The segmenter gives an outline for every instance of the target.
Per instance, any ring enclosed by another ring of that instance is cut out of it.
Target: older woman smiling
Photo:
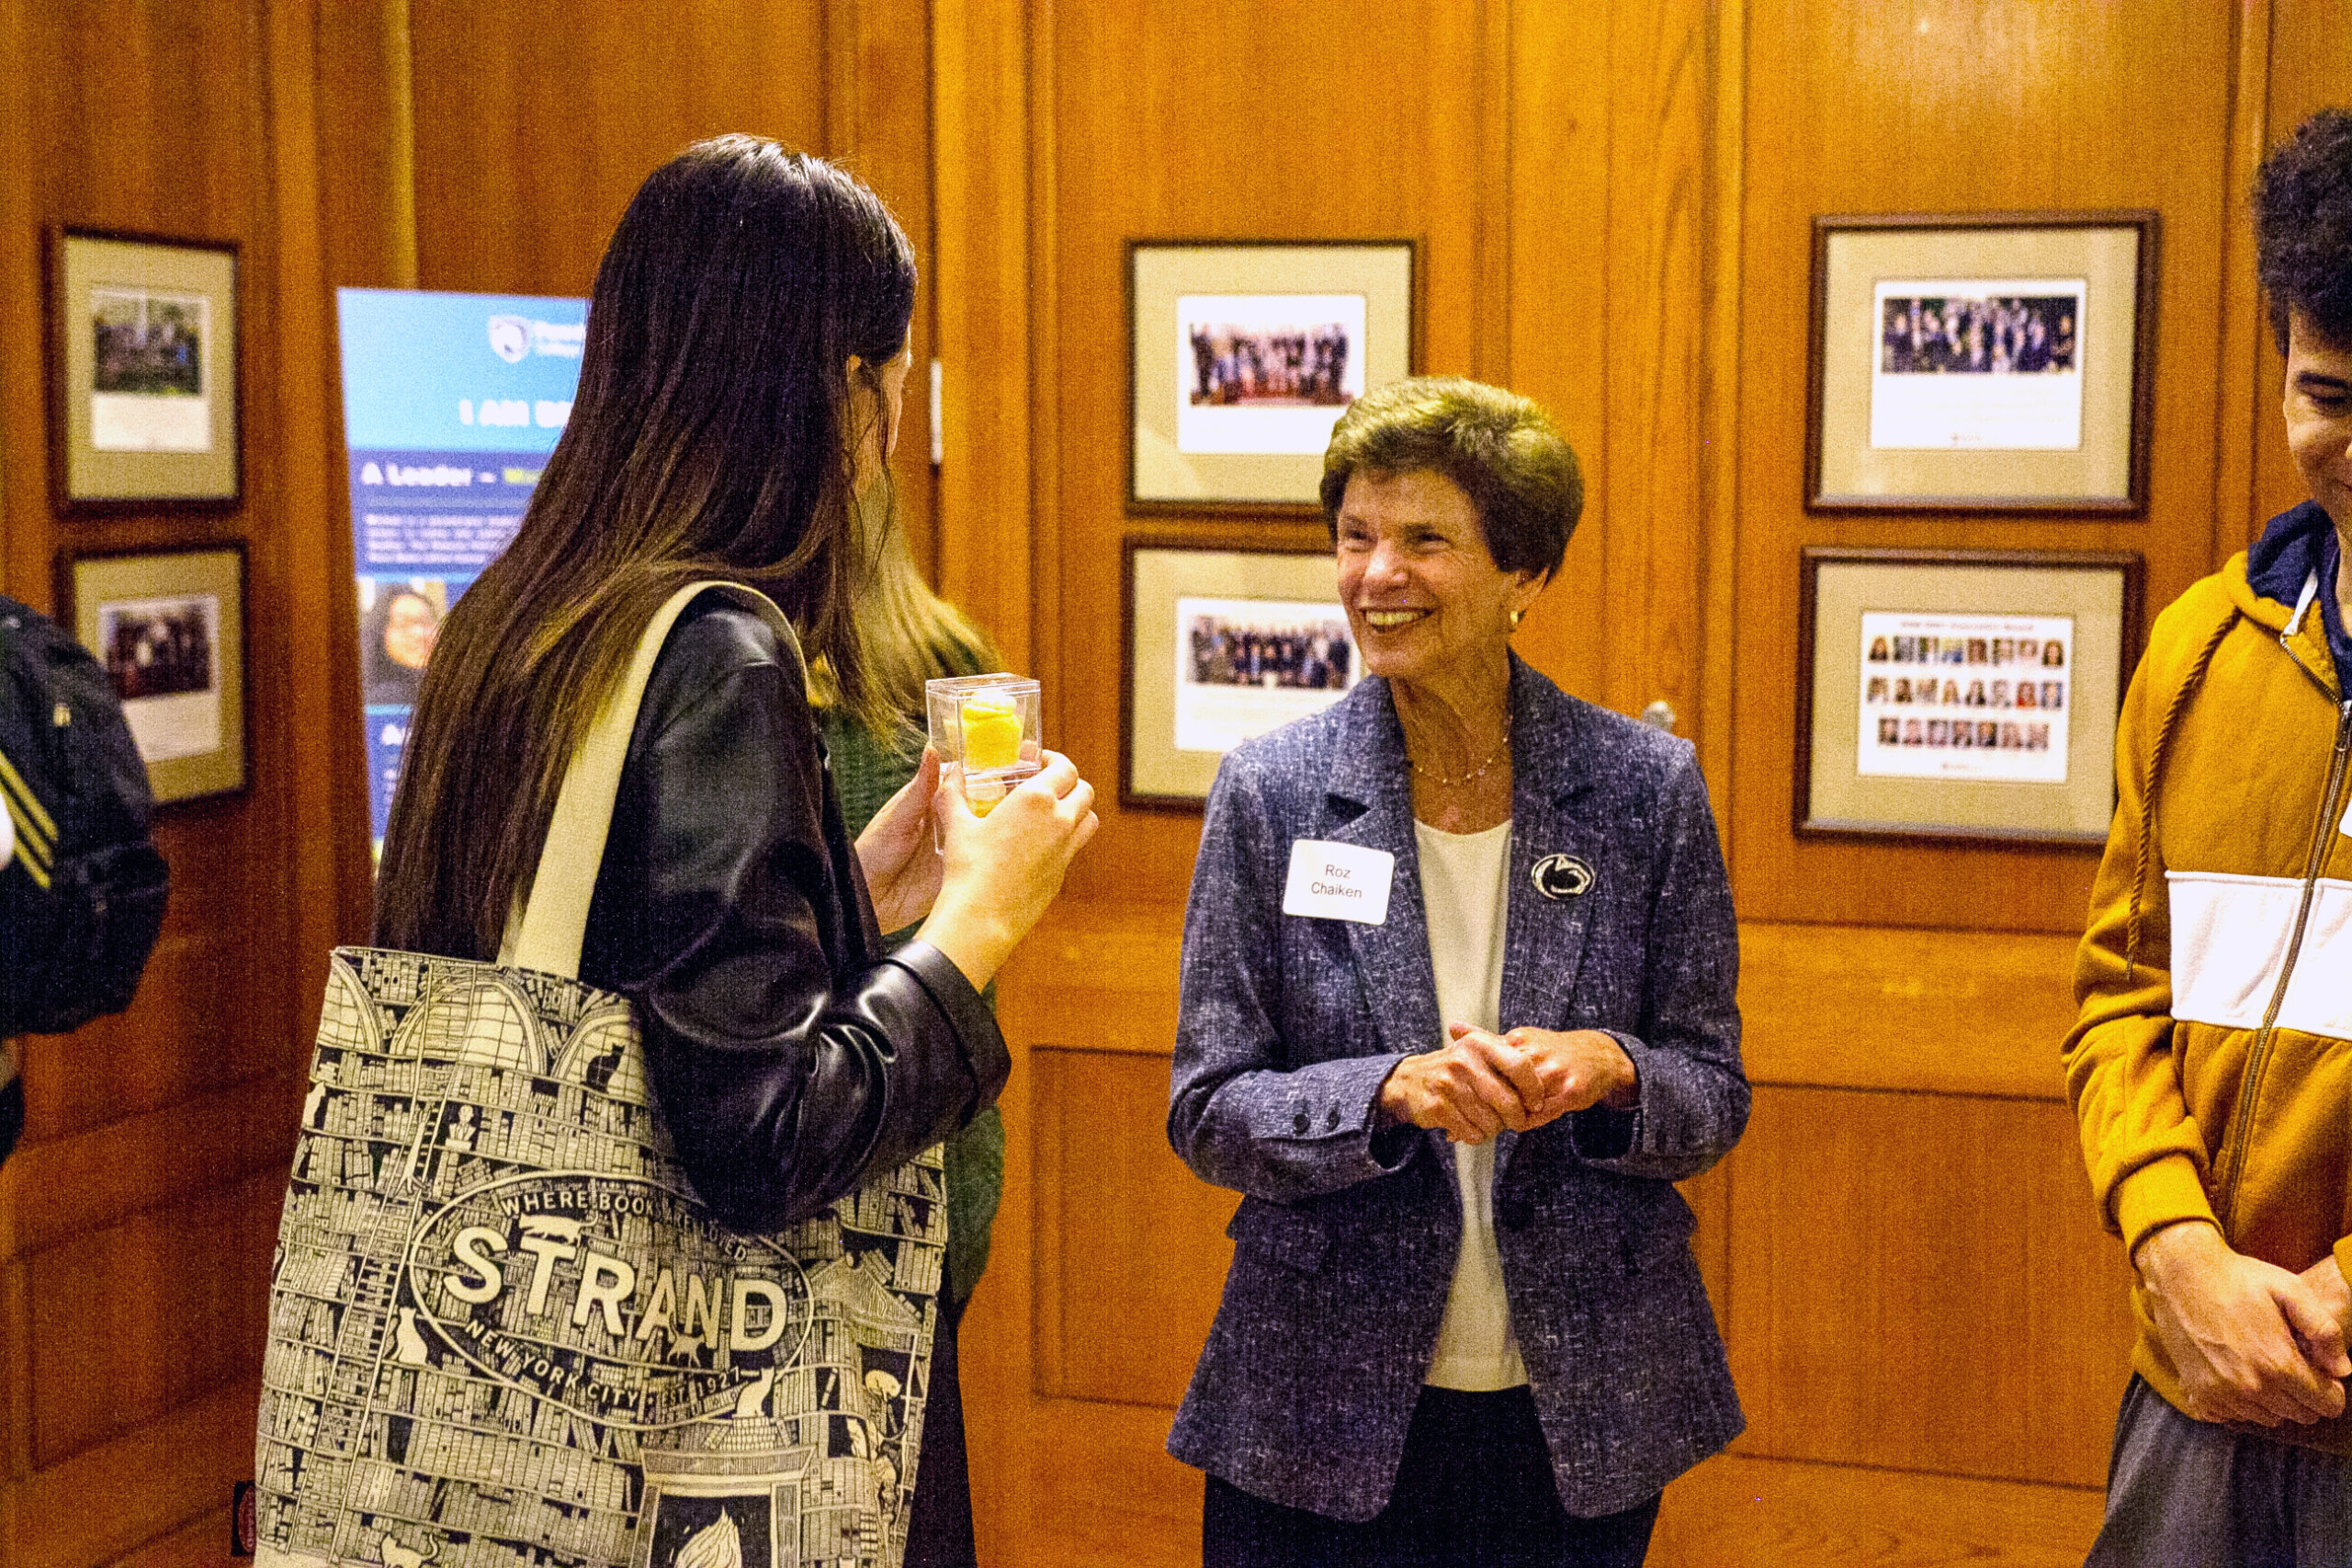
[[[1369,675],[1341,704],[1232,752],[1212,794],[1188,916],[1169,1134],[1203,1179],[1243,1192],[1225,1299],[1170,1442],[1175,1456],[1208,1471],[1204,1552],[1208,1564],[1639,1563],[1667,1482],[1728,1441],[1742,1424],[1673,1183],[1712,1166],[1744,1129],[1749,1098],[1737,1051],[1736,927],[1713,818],[1690,745],[1566,696],[1511,655],[1510,633],[1558,570],[1582,502],[1576,457],[1530,400],[1467,381],[1422,378],[1362,398],[1335,428],[1321,488],[1346,611]]]

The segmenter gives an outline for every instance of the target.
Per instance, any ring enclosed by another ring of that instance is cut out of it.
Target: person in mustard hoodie
[[[2252,197],[2260,277],[2287,362],[2283,404],[2289,446],[2312,499],[2271,520],[2259,541],[2162,613],[2127,698],[2118,734],[2119,803],[2076,964],[2079,1019],[2064,1047],[2065,1070],[2095,1193],[2136,1267],[2134,1371],[2118,1419],[2103,1529],[2088,1559],[2091,1568],[2352,1563],[2352,1418],[2346,1415],[2346,1325],[2352,1310],[2352,574],[2341,567],[2352,536],[2352,113],[2316,114],[2263,163]]]

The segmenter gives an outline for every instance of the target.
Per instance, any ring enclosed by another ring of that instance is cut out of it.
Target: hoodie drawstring
[[[2157,795],[2163,768],[2179,720],[2203,679],[2222,640],[2235,625],[2240,613],[2233,607],[2206,639],[2188,676],[2167,705],[2155,739],[2147,784],[2143,794],[2133,884],[2127,923],[2125,984],[2130,985],[2135,974],[2144,893],[2152,858]]]

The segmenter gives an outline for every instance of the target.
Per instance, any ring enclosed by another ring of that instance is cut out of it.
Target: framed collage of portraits
[[[2142,558],[2129,553],[1808,547],[1803,555],[1793,828],[1800,837],[1849,836],[2096,845],[2104,842],[2113,811],[2115,722],[2139,644],[2143,574]]]

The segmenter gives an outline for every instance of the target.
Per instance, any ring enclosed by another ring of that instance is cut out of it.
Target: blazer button
[[[1308,1132],[1310,1123],[1307,1114],[1302,1111],[1295,1115],[1293,1126],[1295,1134],[1304,1134]]]
[[[1340,1124],[1340,1113],[1338,1108],[1334,1107],[1327,1112],[1326,1124],[1327,1130],[1336,1130]]]

